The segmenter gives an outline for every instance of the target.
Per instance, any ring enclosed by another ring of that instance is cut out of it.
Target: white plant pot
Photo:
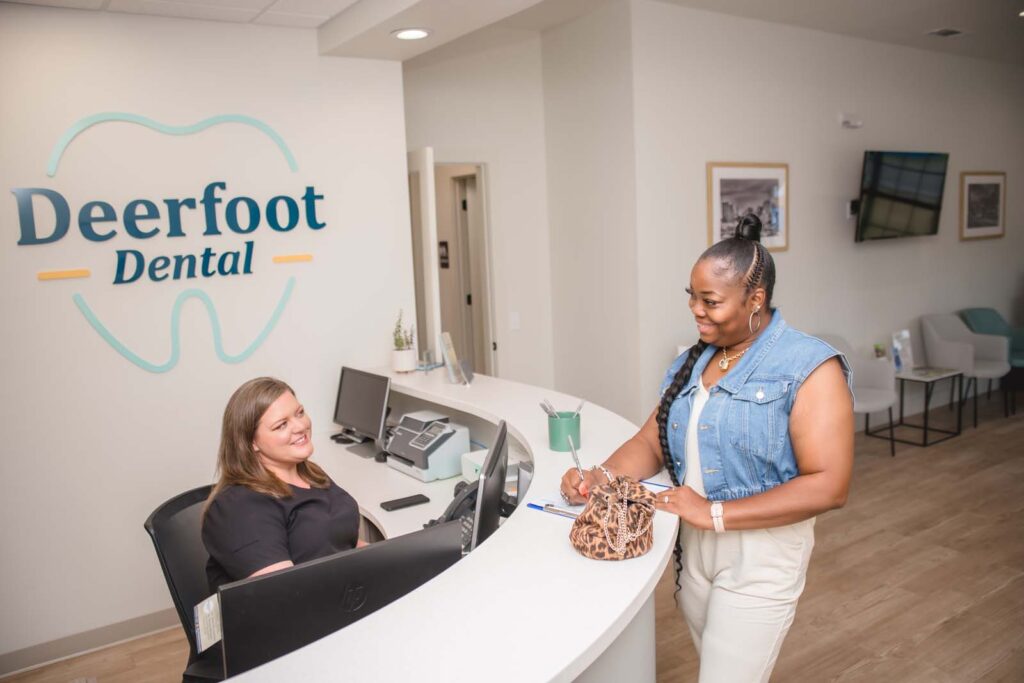
[[[397,372],[411,372],[417,370],[417,357],[415,349],[406,349],[404,350],[393,350],[392,363],[393,370]]]

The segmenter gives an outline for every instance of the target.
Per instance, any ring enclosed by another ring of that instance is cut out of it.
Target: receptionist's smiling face
[[[311,421],[303,407],[292,393],[286,391],[269,406],[259,421],[253,441],[254,450],[268,469],[290,468],[308,459],[314,453],[311,438]]]

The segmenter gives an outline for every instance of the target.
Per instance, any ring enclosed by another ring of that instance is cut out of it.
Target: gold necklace
[[[740,358],[750,349],[749,345],[747,348],[730,358],[727,352],[727,347],[723,347],[722,352],[722,357],[718,363],[721,370],[728,371],[730,363]]]

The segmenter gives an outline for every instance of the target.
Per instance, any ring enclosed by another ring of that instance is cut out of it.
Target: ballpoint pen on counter
[[[544,505],[544,511],[565,517],[576,519],[579,515],[579,513],[571,510],[548,503]]]

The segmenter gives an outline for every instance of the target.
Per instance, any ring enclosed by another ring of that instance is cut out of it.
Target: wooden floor
[[[860,681],[876,683],[1024,682],[1024,410],[1008,419],[1002,417],[1002,403],[995,395],[990,403],[982,402],[979,428],[968,428],[961,437],[926,449],[898,445],[896,458],[889,458],[888,443],[859,434],[853,487],[847,507],[818,518],[816,544],[804,596],[772,677],[774,682]],[[174,629],[5,679],[5,683],[179,682],[188,647],[181,629]],[[670,567],[656,592],[658,682],[685,683],[697,680],[698,662],[690,637],[671,600],[672,572]],[[943,408],[932,412],[939,425],[951,415]]]

